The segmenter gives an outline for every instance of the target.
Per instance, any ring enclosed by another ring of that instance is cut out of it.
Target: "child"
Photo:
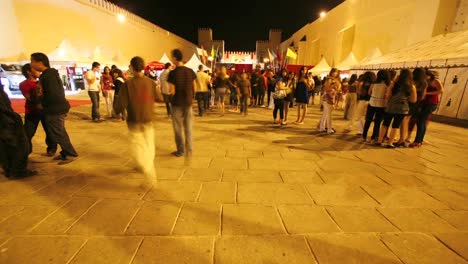
[[[333,85],[329,86],[331,88],[326,90],[322,98],[322,104],[324,109],[321,117],[319,130],[322,132],[326,130],[327,128],[327,134],[331,134],[335,133],[335,131],[332,127],[332,113],[335,107],[334,108],[335,102],[335,97],[336,91]]]

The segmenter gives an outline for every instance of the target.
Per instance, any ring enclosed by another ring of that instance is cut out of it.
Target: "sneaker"
[[[175,151],[170,154],[177,157],[181,157],[185,154],[180,152]]]
[[[420,143],[413,142],[415,143],[412,143],[408,146],[411,148],[417,148],[421,147],[422,144]]]
[[[58,165],[64,165],[72,162],[76,160],[78,158],[76,157],[71,156],[68,156],[64,157],[59,163],[58,161]]]
[[[66,159],[60,154],[56,156],[52,159],[56,161],[62,161]]]
[[[393,144],[387,144],[386,143],[385,148],[392,149],[396,148],[397,146]]]
[[[56,150],[48,150],[45,155],[49,157],[53,157],[56,153]]]

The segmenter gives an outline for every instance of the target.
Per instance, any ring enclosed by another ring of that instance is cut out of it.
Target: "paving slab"
[[[423,191],[438,200],[447,205],[451,208],[453,209],[464,210],[468,210],[468,195],[465,196],[454,191],[443,188],[424,188]]]
[[[444,244],[463,258],[468,262],[468,232],[463,232],[465,233],[440,233],[436,234],[436,237]]]
[[[220,232],[221,212],[221,205],[217,204],[205,203],[184,203],[181,211],[178,217],[172,234],[177,235],[187,235],[191,236],[210,235],[216,235]]]
[[[224,171],[222,181],[231,182],[283,182],[278,171],[268,170],[233,170],[229,169]]]
[[[156,172],[158,180],[178,180],[182,175],[184,171],[184,169],[178,168],[164,168],[160,167],[156,169]]]
[[[395,254],[405,263],[410,264],[435,264],[446,263],[457,264],[466,263],[466,261],[452,251],[432,236],[426,234],[410,233],[400,233],[398,234],[384,234],[380,235],[382,240],[392,251]]]
[[[67,176],[59,179],[53,183],[37,191],[37,195],[52,195],[50,194],[61,196],[68,196],[72,195],[81,189],[89,183],[89,178],[80,176]]]
[[[440,217],[448,222],[453,226],[462,231],[468,231],[468,211],[464,211],[446,210],[434,210],[435,213]]]
[[[194,168],[190,168],[186,170],[181,178],[181,181],[203,181],[207,182],[214,181],[220,181],[220,180],[222,176],[223,170],[218,168],[200,168],[198,169]]]
[[[96,198],[81,197],[73,198],[63,206],[43,220],[42,222],[31,231],[31,234],[41,234],[45,235],[60,234],[64,234],[66,230],[88,210],[91,206],[97,202]]]
[[[141,246],[137,252],[133,264],[156,264],[179,263],[201,264],[212,263],[213,255],[213,249],[214,239],[210,237],[145,237]]]
[[[55,264],[60,264],[67,263],[79,249],[86,240],[85,238],[71,237],[59,237],[47,236],[45,237],[25,236],[23,237],[15,237],[0,247],[0,263],[15,263],[42,264],[46,263]]]
[[[141,244],[143,237],[93,237],[88,240],[84,246],[72,260],[70,264],[82,264],[95,263],[106,264],[104,263],[113,264],[125,264],[130,263],[138,247]]]
[[[429,209],[411,208],[378,208],[379,211],[389,220],[400,229],[403,231],[414,232],[449,232],[456,231],[458,230],[449,223],[437,215]]]
[[[247,159],[248,158],[213,158],[213,159],[210,164],[210,168],[227,169],[235,169],[239,170],[248,168]]]
[[[318,173],[325,182],[326,184],[339,185],[351,185],[360,186],[364,185],[373,186],[386,186],[388,184],[374,174],[375,173],[369,172],[356,173],[354,172],[336,172],[320,171]]]
[[[281,220],[275,207],[271,206],[247,204],[237,205],[232,205],[228,204],[223,206],[222,219],[222,235],[249,235],[272,234],[285,234],[285,231],[281,223]]]
[[[220,264],[229,264],[233,263],[240,264],[262,264],[266,263],[271,264],[289,263],[294,264],[313,264],[317,263],[314,258],[307,245],[304,238],[300,236],[244,236],[240,237],[221,237],[216,240],[215,255],[215,263]]]
[[[159,181],[155,188],[153,188],[145,195],[144,200],[150,201],[153,200],[176,201],[196,201],[198,195],[201,187],[201,182],[183,182],[163,181]]]
[[[383,244],[375,234],[358,233],[360,234],[316,234],[307,236],[307,240],[319,263],[335,264],[348,263],[362,263],[385,264],[393,263],[396,264],[401,264],[397,257]]]
[[[85,214],[81,216],[77,222],[73,224],[67,232],[67,234],[82,235],[122,235],[125,231],[132,218],[133,218],[137,209],[142,205],[142,201],[110,199],[106,199],[99,202],[89,209]]]
[[[0,222],[0,235],[11,235],[26,234],[30,232],[30,230],[38,224],[49,215],[53,212],[58,209],[58,207],[52,206],[23,206],[22,210],[7,218],[4,221]]]
[[[329,206],[351,206],[370,207],[374,207],[380,205],[362,189],[356,186],[336,185],[316,185],[310,184],[305,186],[313,199],[318,205]]]
[[[0,222],[1,222],[9,217],[10,217],[23,210],[24,207],[22,206],[0,206]]]
[[[202,188],[198,200],[199,202],[208,203],[235,203],[236,197],[236,183],[230,182],[206,182],[202,184]]]
[[[126,235],[170,235],[180,211],[182,204],[181,202],[161,201],[145,201],[129,225],[126,231]]]
[[[280,171],[281,178],[282,178],[285,183],[304,183],[319,184],[323,184],[324,182],[323,178],[321,177],[319,172],[315,171]]]
[[[194,156],[190,158],[186,159],[182,157],[176,158],[178,157],[168,157],[164,156],[166,157],[156,157],[155,159],[155,163],[156,171],[160,168],[174,168],[178,169],[183,168],[208,168],[211,162],[212,158],[208,157],[200,157]]]
[[[326,209],[331,215],[336,222],[344,232],[394,232],[399,230],[390,222],[376,210],[373,208],[344,207],[330,207]]]
[[[417,177],[417,175],[422,175],[417,173],[411,174],[396,173],[384,172],[379,172],[375,174],[380,178],[380,179],[393,186],[419,187],[424,186],[427,184]]]
[[[298,184],[276,183],[238,183],[238,194],[237,203],[247,203],[274,204],[313,204],[313,202],[307,194],[304,188]]]
[[[336,232],[340,232],[340,229],[333,220],[324,208],[310,205],[282,205],[278,207],[279,212],[288,233],[291,234],[323,233]]]
[[[282,160],[268,159],[259,159],[249,158],[249,169],[258,170],[272,170],[281,171],[279,170],[288,171],[315,171],[320,170],[316,163],[312,160],[286,159]]]
[[[363,188],[384,207],[403,208],[429,208],[448,209],[448,206],[441,202],[435,199],[424,192],[416,188],[396,187],[386,187],[364,186]]]

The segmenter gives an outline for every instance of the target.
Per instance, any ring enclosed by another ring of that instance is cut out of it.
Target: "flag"
[[[210,54],[213,59],[215,56],[214,46],[212,46],[211,53],[212,54]]]
[[[276,58],[278,57],[276,53],[272,50],[271,53],[274,59],[278,59]]]
[[[203,50],[202,49],[197,47],[197,51],[198,55],[202,56],[203,54]]]
[[[292,59],[296,59],[297,58],[297,54],[292,50],[289,48],[287,50],[286,56],[292,58]]]
[[[268,48],[268,57],[271,63],[272,61],[273,63],[274,58],[270,50]]]
[[[277,59],[280,63],[282,60],[282,52],[278,47],[276,52],[277,54]]]

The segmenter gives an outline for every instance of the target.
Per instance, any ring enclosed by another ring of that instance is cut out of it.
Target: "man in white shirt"
[[[196,74],[197,79],[196,82],[197,83],[196,90],[196,94],[195,96],[197,100],[198,108],[199,112],[199,116],[202,116],[204,111],[206,111],[209,109],[209,105],[210,93],[208,87],[209,83],[210,85],[211,78],[208,74],[203,71],[203,65],[199,65],[199,70]]]
[[[88,92],[90,98],[92,103],[92,110],[91,115],[94,122],[100,122],[99,101],[100,100],[99,95],[101,90],[100,83],[101,74],[100,71],[100,63],[96,62],[93,62],[92,67],[92,69],[86,72],[85,75],[85,87]]]
[[[172,114],[171,100],[172,96],[170,93],[170,89],[169,84],[167,80],[169,75],[171,63],[167,63],[166,62],[164,71],[160,74],[160,79],[161,89],[166,107],[168,117],[170,117]]]

